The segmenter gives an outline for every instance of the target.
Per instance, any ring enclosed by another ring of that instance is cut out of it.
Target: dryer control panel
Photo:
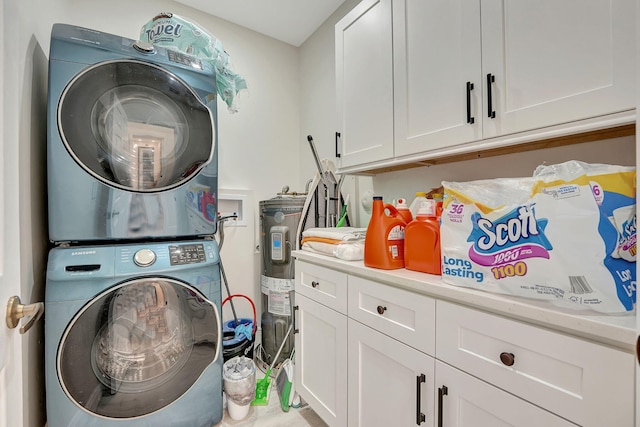
[[[180,265],[204,262],[206,261],[206,252],[203,244],[186,244],[182,245],[173,245],[169,246],[170,264],[173,265]]]

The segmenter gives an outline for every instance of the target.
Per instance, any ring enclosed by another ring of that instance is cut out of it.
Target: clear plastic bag
[[[173,13],[160,13],[142,27],[140,33],[140,40],[197,57],[202,60],[210,62],[216,70],[216,80],[218,94],[227,105],[230,112],[234,113],[238,111],[237,106],[237,97],[240,91],[247,89],[247,85],[244,78],[232,70],[230,58],[219,39],[210,34],[197,24]]]
[[[364,256],[364,239],[361,240],[344,242],[340,243],[334,245],[333,252],[335,257],[341,259],[351,261],[359,260],[363,260]]]
[[[635,285],[636,220],[635,215],[635,168],[570,161],[556,165],[538,167],[532,177],[462,182],[443,182],[445,190],[444,210],[441,219],[443,282],[488,291],[551,301],[557,305],[573,308],[589,308],[602,313],[621,313],[633,310],[636,296]]]

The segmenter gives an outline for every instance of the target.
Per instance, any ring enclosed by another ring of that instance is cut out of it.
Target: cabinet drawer
[[[348,316],[366,325],[429,355],[435,355],[435,299],[412,292],[357,277],[349,276]]]
[[[558,416],[516,397],[461,371],[437,360],[436,365],[436,386],[438,390],[438,409],[442,411],[437,415],[441,426],[472,427],[504,427],[508,426],[529,427],[577,427],[576,425]]]
[[[347,313],[347,274],[301,261],[296,261],[295,268],[295,292],[306,296],[311,299],[337,311],[343,314]]]
[[[583,426],[633,426],[634,414],[634,358],[632,354],[516,321],[442,301],[437,301],[437,358],[548,410]]]

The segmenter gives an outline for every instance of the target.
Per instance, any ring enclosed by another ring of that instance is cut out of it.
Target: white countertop
[[[635,351],[636,335],[636,313],[617,315],[604,315],[588,310],[572,310],[557,307],[548,302],[491,293],[442,283],[439,276],[402,269],[392,270],[384,270],[365,267],[362,261],[348,261],[300,250],[291,253],[296,259],[308,262],[378,282],[406,289],[439,299],[455,302],[572,335],[577,336],[630,351]]]

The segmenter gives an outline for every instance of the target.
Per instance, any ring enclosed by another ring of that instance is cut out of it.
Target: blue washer
[[[91,426],[109,427],[158,426],[210,427],[222,420],[222,334],[219,256],[216,242],[211,239],[176,242],[66,247],[56,247],[49,252],[45,296],[45,369],[48,427]]]

